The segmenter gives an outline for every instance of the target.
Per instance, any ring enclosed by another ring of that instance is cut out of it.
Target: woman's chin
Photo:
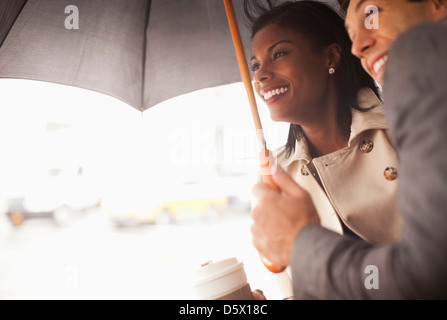
[[[286,122],[286,120],[283,115],[276,113],[274,113],[270,112],[270,117],[272,121],[277,122]]]

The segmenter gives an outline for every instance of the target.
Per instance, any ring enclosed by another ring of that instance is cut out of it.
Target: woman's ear
[[[332,68],[337,69],[340,64],[341,64],[341,59],[342,51],[340,45],[336,43],[333,43],[326,48],[327,62],[327,69]]]

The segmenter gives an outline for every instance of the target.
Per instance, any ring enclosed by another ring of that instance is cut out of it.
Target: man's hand
[[[251,229],[254,246],[261,254],[272,262],[277,265],[286,266],[290,265],[290,259],[292,247],[297,233],[306,225],[310,223],[320,223],[319,217],[309,194],[303,189],[281,168],[278,165],[272,178],[283,193],[279,193],[264,183],[257,183],[253,188],[253,194],[257,203],[251,212],[253,223]]]
[[[252,295],[254,300],[267,300],[262,290],[258,289],[255,289],[257,290],[252,291]]]

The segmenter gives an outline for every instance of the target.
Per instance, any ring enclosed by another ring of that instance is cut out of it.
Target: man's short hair
[[[338,0],[339,3],[342,10],[345,12],[347,11],[350,1],[351,0]],[[407,0],[410,2],[421,2],[426,0]]]
[[[338,0],[340,5],[341,9],[346,12],[348,8],[350,1],[351,0]]]

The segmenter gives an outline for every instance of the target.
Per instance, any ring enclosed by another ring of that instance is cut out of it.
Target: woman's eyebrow
[[[281,40],[268,47],[267,52],[269,52],[273,51],[274,48],[278,45],[282,43],[294,43],[290,40]],[[258,59],[255,57],[257,56],[252,56],[250,60],[250,61]]]

